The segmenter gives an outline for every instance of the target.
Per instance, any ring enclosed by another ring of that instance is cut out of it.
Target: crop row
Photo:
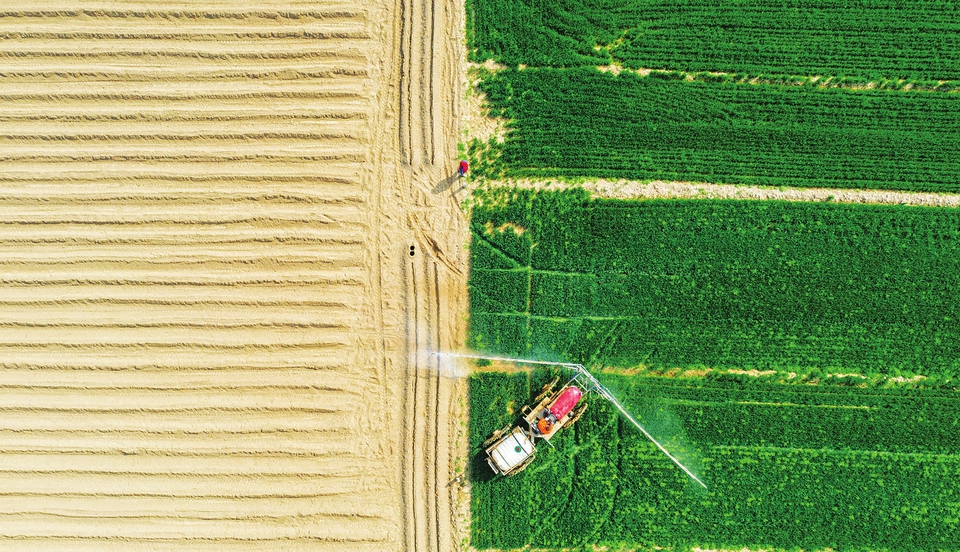
[[[906,3],[889,0],[851,2],[844,0],[755,0],[750,2],[720,3],[703,0],[585,0],[468,0],[468,29],[473,61],[481,62],[492,59],[510,66],[568,67],[574,65],[603,65],[612,62],[635,68],[812,75],[848,75],[889,78],[960,79],[960,12],[950,0],[916,0]]]
[[[699,82],[667,79],[624,73],[617,76],[590,68],[550,69],[501,70],[480,83],[494,114],[510,120],[505,143],[496,146],[500,173],[513,177],[597,177],[809,187],[864,188],[946,192],[960,192],[960,142],[954,139],[960,129],[960,104],[952,94],[900,92]]]
[[[475,347],[512,354],[529,354],[588,362],[601,356],[608,365],[668,367],[702,366],[875,374],[903,371],[950,379],[960,374],[960,210],[944,208],[718,200],[657,200],[638,202],[588,199],[583,192],[494,192],[479,200],[473,216],[473,263],[471,273],[471,340]],[[510,201],[494,196],[512,194]]]
[[[483,373],[470,380],[473,469],[473,546],[478,547],[566,547],[589,543],[636,546],[758,546],[856,549],[935,550],[948,548],[960,526],[960,492],[953,480],[960,465],[960,440],[953,434],[960,421],[960,408],[955,400],[936,390],[879,391],[874,393],[838,388],[766,385],[761,390],[745,390],[736,384],[701,380],[672,381],[605,374],[601,377],[650,431],[708,483],[704,492],[603,401],[589,397],[590,407],[581,422],[552,441],[555,447],[541,446],[535,464],[513,478],[491,478],[479,444],[496,428],[517,418],[516,410],[529,396],[531,387],[526,374]],[[533,389],[550,375],[534,371]]]

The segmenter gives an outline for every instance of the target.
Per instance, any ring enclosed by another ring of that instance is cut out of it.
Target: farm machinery
[[[547,383],[533,401],[533,406],[525,405],[521,410],[524,415],[523,422],[526,426],[509,424],[496,432],[483,444],[488,463],[495,473],[508,476],[521,472],[534,460],[536,450],[535,441],[540,438],[547,442],[561,430],[572,426],[582,415],[586,409],[587,403],[581,401],[583,393],[578,387],[569,383],[558,390],[553,390],[560,378],[554,378],[551,382]]]
[[[536,452],[536,441],[540,439],[548,443],[561,430],[572,426],[586,410],[587,403],[582,402],[586,393],[590,393],[609,402],[675,464],[705,489],[705,484],[659,443],[583,365],[571,363],[552,362],[454,353],[435,353],[446,356],[555,366],[575,372],[573,376],[559,390],[555,390],[559,377],[544,386],[530,405],[522,407],[523,418],[517,425],[509,424],[493,433],[482,445],[489,465],[496,474],[510,476],[521,472],[534,460]]]

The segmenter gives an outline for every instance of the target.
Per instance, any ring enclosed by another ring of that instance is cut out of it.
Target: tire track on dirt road
[[[466,300],[466,261],[463,252],[467,234],[465,218],[454,195],[456,143],[459,133],[459,103],[463,96],[461,38],[462,4],[416,0],[402,0],[394,16],[397,55],[396,76],[400,83],[392,105],[387,104],[386,111],[395,115],[395,134],[390,137],[399,144],[398,165],[384,178],[396,181],[384,191],[382,202],[397,201],[404,205],[404,217],[383,221],[380,232],[385,272],[400,265],[404,279],[400,301],[383,300],[385,318],[395,318],[402,331],[398,342],[392,343],[404,362],[403,422],[405,443],[398,470],[403,481],[405,551],[444,551],[457,549],[463,535],[461,521],[452,514],[456,501],[464,499],[452,481],[460,454],[455,430],[467,414],[459,406],[463,400],[466,382],[440,374],[440,361],[431,351],[459,349],[463,341]]]
[[[437,37],[437,25],[443,23],[436,18],[437,3],[432,0],[400,0],[401,17],[400,80],[399,111],[400,115],[399,130],[400,149],[403,162],[407,165],[415,167],[426,164],[431,165],[436,163],[436,125],[438,117],[434,100],[434,88],[440,68],[435,65],[435,41]]]

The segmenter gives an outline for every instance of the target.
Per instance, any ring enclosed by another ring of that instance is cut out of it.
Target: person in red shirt
[[[460,178],[464,176],[468,173],[469,169],[469,165],[467,161],[465,160],[461,160],[459,164],[458,174]]]

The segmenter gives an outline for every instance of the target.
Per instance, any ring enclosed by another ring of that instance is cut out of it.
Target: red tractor
[[[559,379],[556,378],[544,386],[533,402],[534,406],[525,405],[522,410],[527,428],[520,425],[516,426],[508,425],[494,433],[484,444],[488,463],[495,473],[510,476],[522,471],[534,460],[536,451],[535,440],[542,439],[548,441],[562,429],[569,427],[581,417],[587,407],[587,403],[581,401],[584,391],[569,383],[557,391],[553,391]]]

